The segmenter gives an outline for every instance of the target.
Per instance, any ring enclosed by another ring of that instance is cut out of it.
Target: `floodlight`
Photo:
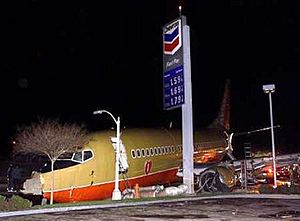
[[[271,93],[275,92],[275,85],[273,84],[269,84],[267,85],[263,85],[264,94],[265,93]]]

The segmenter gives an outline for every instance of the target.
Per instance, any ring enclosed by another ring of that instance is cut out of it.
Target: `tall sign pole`
[[[186,16],[180,16],[180,17],[169,23],[163,27],[163,66],[164,74],[163,78],[164,92],[164,109],[168,110],[180,107],[182,108],[182,129],[183,163],[183,183],[187,185],[188,189],[186,193],[190,194],[194,193],[193,157],[194,150],[193,141],[193,122],[192,99],[191,67],[190,56],[190,46],[189,27],[186,23]]]
[[[186,23],[186,18],[182,16],[183,26],[183,50],[184,72],[184,77],[185,103],[182,107],[182,126],[183,148],[183,183],[187,185],[188,187],[187,193],[192,194],[194,193],[194,185],[193,162],[193,155],[194,151],[193,140],[193,120],[192,97],[192,93],[191,72],[190,49],[190,36],[189,27]]]

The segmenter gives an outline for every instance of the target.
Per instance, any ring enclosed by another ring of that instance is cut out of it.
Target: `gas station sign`
[[[184,73],[183,60],[182,37],[182,30],[181,19],[176,19],[163,27],[163,72],[163,93],[164,109],[167,110],[179,107],[185,103],[184,94]]]

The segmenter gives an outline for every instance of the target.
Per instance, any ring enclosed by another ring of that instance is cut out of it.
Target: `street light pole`
[[[273,173],[274,183],[273,187],[276,188],[277,188],[277,180],[276,163],[276,154],[275,149],[274,134],[273,119],[272,102],[272,96],[271,94],[275,92],[275,85],[273,84],[269,85],[263,85],[263,89],[265,93],[268,93],[269,97],[270,114],[271,130],[272,149],[273,169]]]
[[[116,153],[115,170],[115,188],[113,192],[112,199],[113,200],[121,200],[121,193],[119,189],[119,171],[120,153],[120,117],[118,117],[116,122],[117,128],[117,140],[116,145],[117,143],[116,149]]]
[[[112,200],[121,200],[121,193],[119,189],[119,170],[120,152],[120,117],[117,118],[117,121],[115,118],[111,113],[105,110],[97,110],[99,111],[94,111],[93,114],[99,114],[106,113],[111,116],[112,120],[113,119],[117,126],[116,139],[116,143],[115,166],[115,185],[114,190],[112,194]]]

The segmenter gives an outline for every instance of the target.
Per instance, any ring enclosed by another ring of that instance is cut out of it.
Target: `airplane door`
[[[129,165],[128,165],[126,149],[124,144],[123,143],[121,139],[120,140],[120,172],[126,172],[128,169]],[[115,151],[117,146],[117,144],[116,139],[117,138],[113,137],[111,139],[112,144],[114,148]]]

